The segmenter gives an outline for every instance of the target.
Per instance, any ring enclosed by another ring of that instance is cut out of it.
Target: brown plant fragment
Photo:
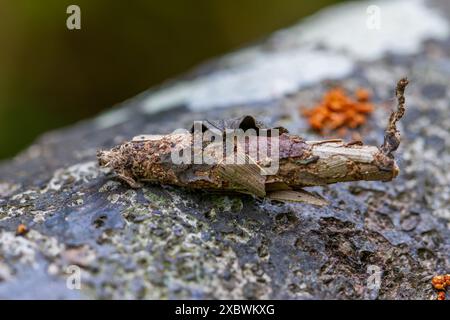
[[[392,112],[389,119],[388,125],[385,132],[384,142],[382,146],[381,145],[381,150],[383,153],[391,158],[393,158],[392,152],[396,151],[400,143],[400,134],[396,126],[397,122],[402,118],[405,112],[405,99],[404,95],[405,89],[409,82],[408,82],[407,78],[402,78],[398,83],[396,89],[396,95],[398,104],[397,106],[397,110]]]
[[[400,133],[396,125],[398,121],[402,118],[405,112],[405,99],[404,95],[405,89],[409,82],[408,82],[407,78],[403,78],[398,81],[396,89],[397,105],[397,110],[393,111],[390,116],[387,127],[385,131],[384,137],[384,141],[380,149],[381,153],[384,157],[380,158],[380,169],[390,171],[394,163],[394,157],[393,153],[397,150],[400,144]]]
[[[399,171],[392,154],[399,145],[399,135],[395,125],[404,112],[404,99],[403,94],[405,85],[399,85],[397,90],[400,94],[398,110],[391,116],[385,135],[385,141],[381,147],[365,145],[360,141],[346,143],[340,139],[333,139],[317,141],[306,141],[298,135],[291,134],[284,128],[279,128],[278,137],[260,135],[259,132],[267,127],[250,116],[234,119],[202,122],[201,132],[214,129],[222,133],[224,141],[228,129],[256,130],[256,139],[245,139],[233,147],[231,157],[244,160],[241,164],[228,164],[219,159],[211,164],[192,162],[188,163],[175,164],[171,156],[173,151],[188,150],[190,155],[196,155],[195,138],[197,134],[194,130],[164,135],[142,135],[109,150],[99,151],[97,155],[100,166],[112,168],[118,177],[134,188],[139,187],[146,182],[175,185],[195,189],[207,189],[244,193],[262,197],[272,193],[274,198],[283,201],[304,201],[318,205],[325,204],[325,200],[308,201],[312,194],[295,194],[301,187],[318,186],[348,181],[367,180],[389,181],[396,177]],[[279,163],[277,172],[269,175],[263,174],[274,158],[248,156],[256,154],[248,151],[257,150],[260,145],[266,145],[270,150],[274,142],[273,138],[278,138],[279,150],[277,158]],[[223,141],[199,140],[204,155],[205,150],[216,150],[225,155],[229,150],[224,147]],[[364,91],[359,91],[357,95],[359,100],[366,101],[370,95]],[[336,104],[333,108],[339,108],[341,104]],[[338,97],[342,93],[334,92]],[[398,84],[403,84],[403,78]]]

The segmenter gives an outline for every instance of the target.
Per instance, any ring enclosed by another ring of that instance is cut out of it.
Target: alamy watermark
[[[195,121],[193,128],[193,139],[192,143],[179,144],[172,148],[171,155],[172,162],[177,165],[188,164],[206,164],[210,165],[223,164],[229,165],[236,164],[258,164],[261,175],[273,175],[277,173],[279,168],[279,129],[248,129],[244,131],[243,129],[225,129],[224,131],[216,129],[209,129],[205,130],[202,121]],[[180,134],[180,136],[191,136],[186,134],[190,132],[182,128],[173,132],[173,134]]]
[[[79,6],[77,5],[69,5],[66,10],[66,13],[70,15],[66,18],[66,27],[70,30],[80,30],[81,28],[81,10]]]
[[[375,5],[371,5],[367,7],[366,12],[367,16],[366,23],[366,27],[370,30],[380,30],[381,28],[381,9],[379,6]]]
[[[382,271],[380,267],[375,265],[369,265],[367,269],[367,274],[368,272],[369,276],[367,279],[367,288],[372,291],[377,291],[380,289],[381,285]]]
[[[66,280],[66,287],[70,290],[81,290],[81,269],[79,266],[75,265],[69,265],[66,269],[65,271],[68,276]]]

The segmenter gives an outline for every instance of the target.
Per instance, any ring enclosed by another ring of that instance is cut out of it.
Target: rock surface
[[[434,299],[436,294],[430,284],[431,276],[450,271],[450,45],[449,30],[450,7],[446,0],[429,2],[415,1],[380,2],[369,10],[367,3],[351,3],[332,8],[293,27],[276,33],[260,44],[199,67],[180,80],[141,94],[108,113],[66,129],[48,133],[17,157],[0,165],[0,298],[66,298],[211,299],[215,298],[340,299]],[[222,118],[251,114],[272,125],[282,125],[308,139],[318,140],[322,138],[309,131],[306,122],[299,114],[299,106],[312,106],[331,85],[338,84],[349,90],[362,86],[372,89],[377,109],[361,132],[365,144],[380,145],[389,111],[392,107],[395,82],[406,74],[412,83],[407,90],[407,114],[400,126],[403,141],[397,154],[402,174],[392,182],[354,182],[313,189],[332,203],[324,208],[299,203],[286,204],[256,200],[249,196],[212,194],[165,186],[149,185],[137,190],[130,189],[109,173],[98,168],[95,159],[96,149],[110,147],[141,133],[168,133],[177,128],[187,128],[193,120]],[[72,290],[67,285],[72,268],[78,266],[81,273],[81,290]],[[378,8],[381,19],[380,29],[366,19]],[[15,230],[21,222],[31,230],[25,235],[16,237]],[[371,285],[378,274],[381,286]]]

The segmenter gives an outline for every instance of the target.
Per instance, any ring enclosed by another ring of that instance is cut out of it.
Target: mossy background
[[[300,1],[296,0],[245,0],[241,1],[215,0],[166,1],[158,0],[117,1],[95,0],[62,1],[58,0],[0,0],[0,158],[11,157],[29,144],[41,133],[51,129],[69,124],[92,115],[167,79],[183,72],[204,60],[234,49],[260,38],[274,30],[288,26],[337,0]],[[81,7],[81,30],[71,31],[66,28],[66,7],[72,3]]]

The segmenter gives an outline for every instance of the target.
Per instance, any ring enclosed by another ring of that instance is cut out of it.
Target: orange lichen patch
[[[22,224],[19,224],[17,227],[16,231],[16,235],[25,235],[29,230],[26,225]]]
[[[446,296],[445,292],[446,288],[450,286],[450,274],[445,274],[447,275],[438,275],[433,277],[431,281],[432,284],[435,289],[438,290],[438,294],[437,299],[440,300],[445,300],[445,296]]]
[[[346,129],[354,129],[366,123],[366,118],[374,109],[373,105],[369,102],[371,95],[368,90],[361,88],[356,90],[354,94],[354,98],[348,96],[342,88],[334,88],[325,93],[322,100],[314,107],[303,111],[303,115],[308,118],[308,122],[313,129],[320,132],[337,130],[338,134],[346,133]]]

